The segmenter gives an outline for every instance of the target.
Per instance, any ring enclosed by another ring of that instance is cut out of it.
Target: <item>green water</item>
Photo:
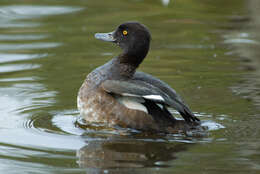
[[[216,1],[202,0],[197,1],[187,0],[180,0],[170,1],[168,5],[159,0],[112,0],[108,1],[102,0],[91,1],[53,0],[30,1],[26,0],[1,0],[0,7],[0,173],[20,174],[35,173],[43,174],[58,173],[200,173],[260,173],[260,167],[260,113],[254,100],[248,97],[248,93],[240,93],[241,85],[248,76],[254,81],[255,76],[250,76],[249,72],[242,67],[240,55],[236,53],[241,48],[235,46],[233,41],[241,36],[254,42],[254,38],[247,38],[248,31],[244,31],[250,20],[248,1],[244,0],[220,0]],[[119,54],[120,50],[114,45],[95,40],[93,36],[96,32],[108,32],[114,30],[116,26],[126,21],[138,21],[145,24],[151,30],[152,36],[151,50],[139,69],[147,72],[163,80],[172,86],[185,100],[194,112],[209,128],[210,135],[204,138],[186,137],[178,135],[161,136],[119,135],[114,132],[91,129],[83,130],[75,125],[78,114],[76,103],[77,92],[87,74],[92,70]],[[242,43],[250,47],[251,43]],[[256,52],[258,47],[252,47]]]

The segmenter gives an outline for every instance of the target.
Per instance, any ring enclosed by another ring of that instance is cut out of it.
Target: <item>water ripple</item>
[[[260,43],[254,40],[250,39],[244,39],[239,38],[235,39],[228,39],[224,41],[224,43],[233,44],[260,44]]]
[[[18,82],[31,81],[40,80],[40,78],[36,77],[21,77],[19,78],[6,78],[0,79],[0,82]]]
[[[41,25],[40,23],[30,22],[24,22],[12,21],[4,19],[1,19],[0,24],[0,28],[5,28],[3,29],[10,28],[26,28],[33,27],[37,27]]]
[[[218,123],[211,121],[205,121],[204,123],[203,121],[201,125],[209,128],[207,129],[209,130],[217,130],[225,128],[224,126]]]
[[[77,121],[77,117],[79,113],[78,112],[77,110],[68,110],[66,111],[62,111],[64,112],[58,111],[60,112],[53,113],[52,121],[52,125],[54,125],[64,132],[75,135],[82,135],[85,131],[85,130],[75,127],[75,122]]]
[[[17,65],[8,65],[0,66],[0,73],[6,73],[13,72],[22,71],[36,69],[40,67],[42,65],[36,64],[19,64]]]
[[[7,34],[0,34],[0,41],[15,41],[22,40],[20,41],[31,40],[38,40],[47,38],[50,35],[42,34],[35,35],[31,34],[30,35],[28,34],[23,34],[25,35],[19,34],[13,34],[15,35],[11,34],[13,35]]]
[[[164,48],[175,49],[215,49],[216,46],[212,44],[213,45],[205,45],[195,44],[197,45],[193,44],[169,44],[161,46]]]
[[[46,42],[44,43],[37,43],[21,44],[0,44],[0,50],[5,50],[3,51],[10,50],[16,50],[33,49],[41,49],[52,48],[57,47],[63,44],[59,43],[56,43]]]
[[[16,28],[33,27],[37,27],[43,24],[38,22],[22,21],[18,21],[20,20],[38,18],[51,15],[59,15],[63,14],[76,12],[82,10],[83,8],[76,7],[56,6],[52,6],[22,5],[12,5],[8,6],[4,6],[0,7],[0,28]]]
[[[28,60],[38,58],[42,58],[47,56],[49,54],[8,54],[0,53],[0,63],[12,62],[15,61]]]
[[[255,40],[255,38],[248,33],[242,32],[243,33],[238,32],[237,33],[227,34],[223,36],[225,40],[224,39],[224,43],[231,44],[256,44],[256,45],[260,44],[259,42]]]
[[[53,15],[57,15],[75,12],[82,10],[84,8],[75,7],[57,6],[43,6],[21,5],[13,5],[9,6],[2,6],[0,9],[0,17],[2,17],[12,19],[19,19],[36,18],[44,16]]]

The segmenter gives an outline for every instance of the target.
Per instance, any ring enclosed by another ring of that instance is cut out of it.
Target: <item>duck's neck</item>
[[[149,42],[142,42],[144,43],[140,43],[136,44],[133,46],[130,45],[127,49],[123,49],[123,51],[115,60],[118,68],[116,68],[118,72],[122,76],[129,78],[131,78],[134,74],[136,70],[139,66],[143,60],[146,56],[149,50]]]
[[[135,73],[138,66],[132,65],[134,64],[129,64],[125,62],[121,62],[120,56],[119,56],[113,60],[113,64],[112,71],[114,71],[115,74],[114,77],[119,76],[117,77],[123,78],[121,77],[126,78],[132,78],[134,74]]]
[[[118,57],[119,62],[123,64],[128,64],[137,68],[139,66],[146,56],[149,50],[149,44],[140,43],[129,47],[130,48],[124,49],[123,50],[123,51]]]

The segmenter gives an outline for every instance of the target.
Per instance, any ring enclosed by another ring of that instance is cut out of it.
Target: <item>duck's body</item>
[[[115,42],[123,49],[123,53],[102,66],[96,69],[90,73],[80,89],[78,97],[78,108],[82,117],[88,122],[93,123],[102,123],[108,126],[117,126],[133,128],[140,130],[161,132],[172,133],[189,129],[195,125],[198,125],[199,121],[176,93],[170,86],[158,79],[148,74],[141,72],[136,72],[136,69],[145,57],[149,49],[150,35],[145,26],[135,22],[129,22],[119,26],[115,32],[106,34],[97,34],[96,37],[102,40]],[[176,120],[166,108],[171,107],[175,109],[182,115],[185,120]]]

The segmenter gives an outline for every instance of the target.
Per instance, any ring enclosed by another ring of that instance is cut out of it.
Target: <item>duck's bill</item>
[[[108,33],[97,33],[95,34],[95,38],[101,40],[109,42],[114,42],[116,40],[113,36],[113,33],[115,32],[110,32]]]

